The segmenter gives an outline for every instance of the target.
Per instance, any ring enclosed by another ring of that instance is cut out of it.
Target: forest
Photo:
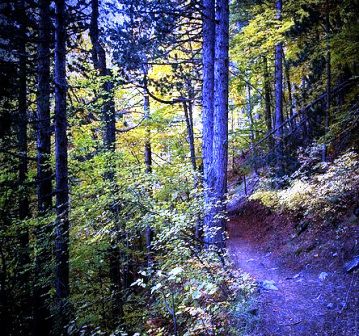
[[[197,336],[218,335],[266,336],[359,335],[359,25],[358,0],[0,0],[0,320],[2,336],[93,336],[97,335],[120,336]]]

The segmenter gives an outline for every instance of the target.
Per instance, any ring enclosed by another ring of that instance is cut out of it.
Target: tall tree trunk
[[[285,56],[283,51],[283,56],[285,68],[285,73],[287,88],[288,94],[289,114],[289,118],[291,118],[290,125],[290,126],[293,131],[295,127],[295,120],[296,119],[292,118],[294,111],[293,99],[291,82],[290,77],[290,68],[287,60],[285,60]]]
[[[146,167],[145,171],[148,175],[152,173],[152,159],[151,136],[151,132],[147,125],[146,134],[144,156],[145,165]],[[147,267],[152,267],[153,262],[152,253],[152,245],[153,231],[150,225],[147,224],[145,232]],[[147,122],[150,118],[150,104],[149,95],[144,91],[144,100],[143,104],[144,110],[144,117]],[[152,194],[152,189],[148,191]],[[146,73],[147,76],[147,70]]]
[[[203,72],[202,101],[203,110],[202,113],[202,123],[203,127],[202,136],[202,147],[203,169],[204,202],[204,227],[209,227],[211,219],[210,212],[213,186],[210,185],[210,177],[212,163],[213,145],[214,106],[214,73],[215,39],[215,1],[211,0],[203,0],[203,56],[202,54]]]
[[[225,247],[225,219],[221,215],[225,210],[224,200],[227,189],[228,142],[228,72],[229,58],[228,54],[229,42],[229,0],[218,0],[216,4],[216,29],[215,52],[214,77],[215,78],[214,95],[214,120],[212,161],[210,177],[211,181],[210,184],[213,185],[214,200],[215,204],[211,212],[211,221],[210,226],[205,228],[205,244],[215,244],[219,248]]]
[[[55,76],[55,144],[56,178],[56,210],[55,245],[55,258],[56,262],[55,279],[55,285],[58,308],[58,321],[61,332],[66,334],[65,328],[69,320],[69,306],[68,308],[69,286],[69,195],[68,172],[68,157],[67,148],[68,144],[67,133],[67,123],[66,100],[67,91],[66,70],[66,42],[67,38],[65,22],[66,20],[66,9],[65,0],[55,0],[55,65],[54,70]]]
[[[331,61],[330,38],[330,5],[329,0],[326,0],[326,15],[325,19],[326,39],[326,78],[327,76],[326,85],[326,101],[324,121],[324,135],[327,135],[329,128],[329,123],[331,103]],[[327,146],[324,142],[322,150],[322,160],[324,163],[327,159]]]
[[[183,108],[185,116],[186,125],[187,129],[187,133],[188,141],[190,149],[191,164],[192,164],[193,171],[197,170],[195,149],[194,138],[193,127],[191,115],[192,111],[191,102],[187,103],[188,102],[183,102]]]
[[[152,173],[152,159],[151,138],[151,133],[150,129],[146,126],[146,135],[145,144],[144,157],[146,169],[146,173]],[[149,95],[146,93],[144,93],[144,118],[147,122],[150,118],[150,104]]]
[[[307,129],[309,128],[307,111],[305,110],[300,116],[300,122],[302,126],[303,140],[304,143],[307,143],[308,139],[309,130]],[[307,97],[306,90],[306,80],[304,76],[303,75],[301,82],[301,108],[304,108],[306,104]]]
[[[28,164],[28,145],[27,130],[28,126],[27,107],[27,76],[26,23],[25,0],[20,0],[18,4],[19,16],[18,59],[19,73],[18,82],[19,86],[18,91],[18,130],[17,134],[18,140],[19,159],[18,172],[19,196],[18,210],[20,220],[26,219],[30,214],[28,190],[27,186]],[[18,235],[20,248],[18,256],[19,260],[18,280],[23,292],[21,296],[21,311],[20,318],[22,323],[27,326],[31,313],[30,298],[31,297],[29,263],[30,265],[29,240],[29,235],[27,227],[23,227]]]
[[[40,216],[43,215],[52,208],[52,172],[50,160],[51,148],[50,113],[50,42],[51,36],[50,4],[50,0],[39,0],[39,25],[38,60],[37,71],[38,75],[37,92],[37,183],[38,211]],[[50,334],[51,328],[50,313],[47,307],[49,298],[48,294],[51,287],[45,280],[45,285],[43,284],[44,280],[50,277],[49,270],[51,259],[51,249],[49,245],[50,239],[52,233],[51,226],[48,224],[36,229],[36,237],[37,253],[35,257],[35,272],[34,276],[35,280],[34,289],[34,316],[33,335],[45,336]]]
[[[251,86],[249,76],[246,82],[246,111],[250,129],[249,132],[250,138],[250,142],[251,154],[253,162],[253,168],[256,174],[257,172],[257,159],[256,150],[254,145],[255,139],[255,132],[254,127],[255,129],[254,122],[252,112],[252,104],[251,99],[252,101],[251,94]]]
[[[116,129],[115,106],[113,96],[113,85],[110,81],[106,81],[103,87],[104,93],[104,100],[105,102],[102,108],[102,116],[104,128],[103,133],[103,141],[105,149],[115,151],[116,133]],[[92,11],[91,13],[90,32],[90,36],[93,47],[92,50],[92,57],[95,69],[99,72],[100,76],[109,76],[110,72],[106,64],[106,53],[100,42],[99,37],[98,19],[99,17],[99,0],[91,0]]]
[[[38,188],[37,192],[38,198],[38,208],[40,215],[52,208],[52,174],[50,161],[51,149],[50,111],[50,41],[51,37],[50,2],[49,0],[39,0],[39,24],[38,61],[37,70],[38,74],[37,93],[37,172]]]
[[[269,134],[272,130],[272,122],[271,101],[271,92],[269,75],[267,58],[264,58],[264,89],[265,111],[265,121],[267,130],[267,134]],[[273,137],[269,135],[268,140],[268,147],[269,151],[271,151],[273,147]]]
[[[282,66],[283,46],[281,42],[276,45],[275,50],[275,130],[275,145],[276,167],[276,175],[279,177],[284,174],[284,154],[283,131],[283,127],[279,126],[283,123],[283,64]],[[282,20],[282,0],[276,0],[276,16],[277,20]]]
[[[123,234],[118,217],[118,202],[114,202],[111,206],[112,213],[114,214],[115,232],[109,253],[110,275],[113,293],[114,293],[112,314],[114,323],[117,323],[118,319],[123,316],[122,301],[122,287],[128,283],[129,271],[129,264],[122,268],[121,261],[123,256],[119,246],[121,240],[125,240],[125,234]],[[106,151],[114,152],[116,143],[116,124],[115,107],[113,93],[113,85],[111,81],[107,80],[103,86],[104,96],[104,103],[102,107],[101,114],[103,126],[103,144]],[[99,0],[91,0],[90,38],[92,43],[92,56],[94,67],[102,77],[111,75],[106,63],[106,53],[100,42],[99,26],[98,22],[99,18]],[[105,175],[105,179],[111,183],[111,187],[116,190],[117,186],[115,182],[114,169],[112,162],[108,162]],[[112,191],[116,195],[116,191]]]

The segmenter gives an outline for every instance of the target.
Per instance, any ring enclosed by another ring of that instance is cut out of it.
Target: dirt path
[[[277,254],[275,250],[277,244],[273,243],[275,249],[271,250],[271,245],[263,243],[264,239],[274,235],[273,228],[273,221],[281,222],[284,231],[288,230],[288,223],[284,220],[271,215],[267,215],[261,210],[243,212],[229,222],[228,229],[230,238],[228,244],[230,254],[235,265],[255,278],[259,285],[259,303],[258,312],[260,320],[256,330],[250,335],[263,336],[279,335],[298,336],[330,335],[341,336],[354,336],[359,335],[358,306],[358,274],[346,274],[340,269],[332,269],[329,264],[322,264],[320,268],[309,263],[304,265],[293,263],[293,257],[288,263],[288,256]],[[278,234],[277,239],[282,239],[288,233],[282,232]]]

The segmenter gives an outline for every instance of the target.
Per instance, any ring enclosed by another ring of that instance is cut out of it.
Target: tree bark
[[[52,209],[52,172],[50,159],[51,151],[50,108],[50,43],[51,37],[50,0],[39,0],[39,23],[38,28],[39,32],[38,41],[37,90],[37,183],[38,211],[40,216]],[[50,238],[52,234],[50,225],[46,224],[41,227],[36,229],[36,237],[37,253],[35,257],[34,292],[34,314],[33,335],[45,336],[50,334],[51,328],[50,312],[48,308],[49,291],[51,288],[50,284],[43,285],[43,279],[48,279],[50,275],[48,270],[51,260],[51,250],[49,246]]]
[[[271,92],[269,75],[267,58],[264,58],[264,89],[265,111],[265,121],[267,129],[267,134],[269,134],[272,130],[272,121],[271,100]],[[270,135],[270,137],[268,137],[268,147],[269,151],[271,151],[273,147],[273,139]]]
[[[192,167],[194,172],[197,170],[196,157],[195,148],[194,137],[192,119],[191,115],[192,111],[191,102],[187,103],[188,102],[183,102],[183,108],[185,116],[187,131],[188,142],[189,144],[190,150],[190,154]]]
[[[254,171],[257,173],[257,160],[256,149],[254,145],[255,143],[255,127],[252,112],[252,106],[251,89],[251,85],[249,77],[248,78],[246,82],[246,111],[250,129],[249,136],[250,134],[250,145]]]
[[[276,173],[277,177],[281,177],[284,173],[284,155],[283,132],[283,127],[280,126],[283,122],[283,67],[282,63],[283,49],[283,45],[281,42],[276,45],[275,50],[275,127],[276,131],[274,135],[275,135],[275,145],[276,167]],[[282,17],[282,0],[276,0],[276,19],[281,21]]]
[[[39,213],[42,214],[52,208],[52,173],[50,161],[51,149],[50,111],[50,41],[51,37],[50,2],[49,0],[39,0],[39,25],[38,60],[37,71],[38,75],[37,92],[37,156],[38,206]]]
[[[55,134],[56,188],[56,212],[55,243],[55,259],[56,263],[55,276],[55,285],[57,302],[59,327],[62,333],[66,333],[65,328],[69,320],[69,313],[68,300],[70,288],[69,287],[69,196],[68,173],[68,156],[67,149],[68,145],[67,132],[67,122],[66,99],[67,90],[66,71],[66,44],[67,36],[65,23],[66,19],[66,9],[65,0],[55,0],[55,65],[54,69],[55,75]]]
[[[203,42],[202,53],[203,75],[202,98],[202,104],[203,108],[202,113],[202,149],[203,171],[204,203],[204,227],[208,227],[210,224],[210,213],[212,193],[213,186],[211,186],[209,176],[211,171],[213,148],[213,136],[214,114],[214,73],[215,29],[215,1],[211,0],[203,0]]]
[[[285,68],[285,73],[287,88],[288,94],[289,114],[289,118],[291,118],[290,126],[293,131],[295,127],[295,119],[293,118],[292,117],[294,113],[293,97],[292,93],[292,89],[290,77],[290,70],[288,62],[285,59],[284,54],[283,52],[283,56]]]
[[[28,139],[27,130],[28,126],[27,105],[27,57],[26,42],[27,38],[26,33],[26,4],[24,0],[20,0],[18,4],[19,18],[18,53],[18,118],[18,130],[17,134],[19,155],[18,174],[19,195],[18,206],[19,219],[24,220],[29,217],[30,213],[28,189],[26,183],[28,172]],[[23,291],[21,295],[20,321],[27,327],[31,312],[30,297],[31,299],[30,276],[29,268],[30,262],[29,239],[29,233],[27,227],[23,227],[18,234],[19,243],[18,260],[19,264],[18,275],[19,284]]]
[[[330,38],[330,15],[329,0],[326,0],[326,14],[325,19],[326,41],[326,78],[327,76],[326,85],[326,101],[324,121],[324,135],[326,136],[329,130],[329,123],[331,103],[331,61]],[[323,162],[327,161],[327,146],[324,142],[322,149],[322,160]]]
[[[115,106],[113,96],[113,84],[108,80],[103,84],[104,96],[104,100],[105,102],[102,108],[103,133],[103,141],[105,150],[115,151],[116,134],[116,127]],[[110,72],[106,64],[106,53],[100,42],[99,37],[98,19],[99,17],[99,0],[91,0],[91,10],[90,37],[93,47],[91,52],[94,66],[101,76],[109,76]]]
[[[147,125],[146,132],[147,136],[145,140],[145,144],[144,157],[146,169],[145,171],[147,175],[152,173],[152,159],[151,136],[151,132]],[[146,249],[147,267],[151,268],[153,263],[152,252],[152,245],[153,231],[150,225],[147,224],[145,232]],[[144,118],[148,121],[150,117],[150,104],[149,95],[144,91]],[[150,194],[153,190],[149,190]],[[147,76],[147,70],[146,73]]]
[[[215,42],[214,85],[214,121],[212,162],[210,176],[210,183],[213,187],[213,197],[214,201],[211,213],[211,221],[209,226],[205,227],[205,243],[208,245],[214,245],[221,249],[225,246],[225,218],[223,217],[225,209],[225,195],[227,191],[227,176],[228,154],[228,72],[229,58],[228,54],[229,42],[229,0],[218,0],[216,4],[216,38]]]

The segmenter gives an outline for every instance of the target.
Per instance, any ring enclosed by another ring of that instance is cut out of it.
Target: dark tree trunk
[[[56,174],[56,209],[55,244],[55,258],[56,262],[55,279],[55,285],[58,308],[58,323],[62,333],[66,333],[64,329],[68,323],[69,313],[68,301],[69,293],[69,195],[68,172],[68,157],[67,148],[68,144],[67,133],[67,123],[66,100],[67,89],[66,72],[66,28],[65,24],[66,18],[65,0],[55,0],[55,68],[54,66],[55,78],[55,148]]]
[[[19,173],[18,177],[19,181],[19,185],[21,189],[19,197],[19,219],[25,219],[29,214],[29,203],[26,182],[28,171],[27,134],[28,119],[27,114],[27,69],[26,34],[26,28],[25,23],[26,17],[25,8],[25,4],[23,0],[21,0],[19,4],[19,10],[21,15],[19,29],[19,46],[18,50],[19,56],[19,78],[18,113],[18,140],[19,156],[20,160],[18,169]],[[27,238],[23,237],[26,241]]]
[[[295,126],[295,119],[293,118],[292,117],[294,113],[293,97],[292,93],[292,89],[290,77],[290,68],[288,63],[285,59],[283,53],[283,57],[285,66],[285,72],[288,95],[289,113],[289,118],[291,118],[290,125],[291,129],[294,130]]]
[[[183,106],[185,117],[186,124],[188,141],[190,149],[191,164],[192,164],[193,171],[197,171],[196,157],[195,148],[194,137],[192,119],[191,115],[192,111],[191,102],[187,103],[188,102],[183,102]]]
[[[276,167],[276,175],[279,177],[284,174],[284,155],[283,132],[283,127],[279,126],[283,124],[283,67],[282,63],[283,51],[283,47],[282,43],[278,43],[275,48],[275,130],[275,145]],[[282,20],[282,0],[276,0],[276,4],[277,20]]]
[[[324,135],[328,134],[329,128],[329,123],[331,103],[331,61],[330,38],[330,15],[329,0],[326,0],[326,15],[325,19],[326,39],[326,78],[327,76],[326,85],[326,101],[324,121]],[[324,142],[322,150],[322,160],[324,163],[327,159],[327,146]]]
[[[52,172],[50,160],[51,150],[50,109],[50,43],[51,37],[50,0],[39,0],[39,13],[38,60],[37,71],[38,75],[37,90],[37,185],[38,207],[39,215],[43,215],[52,208]],[[51,287],[50,284],[43,285],[43,280],[49,278],[49,273],[48,271],[51,260],[51,251],[49,244],[52,229],[48,224],[36,230],[37,255],[35,257],[34,312],[33,334],[41,336],[49,335],[51,330],[50,312],[47,307],[48,294]]]
[[[116,127],[115,106],[113,96],[113,86],[110,81],[106,81],[103,86],[104,94],[104,100],[105,102],[102,108],[103,133],[103,141],[105,149],[113,151],[115,150],[116,134]],[[100,42],[99,37],[98,19],[99,17],[99,4],[98,0],[91,0],[91,9],[90,36],[93,47],[92,50],[92,57],[94,66],[101,76],[109,76],[111,72],[107,69],[106,62],[106,53]]]
[[[145,144],[144,157],[146,169],[145,171],[148,175],[152,173],[152,160],[151,137],[151,132],[147,125],[146,132],[147,136],[145,140]],[[153,262],[152,253],[152,245],[153,231],[150,225],[147,225],[146,228],[145,233],[146,249],[147,267],[152,267]],[[147,122],[150,118],[150,103],[149,96],[145,91],[144,96],[144,117]],[[152,189],[148,191],[152,194]],[[147,70],[146,73],[147,76]]]
[[[250,129],[249,131],[250,139],[250,146],[252,159],[252,163],[254,171],[257,173],[257,158],[255,144],[255,128],[252,111],[251,86],[249,76],[246,82],[246,111]]]
[[[271,100],[271,91],[269,75],[267,58],[265,58],[264,61],[264,89],[265,111],[265,121],[267,130],[267,134],[269,134],[272,130],[272,121]],[[268,140],[268,145],[269,151],[271,151],[273,147],[273,137],[269,135]]]
[[[216,29],[215,52],[214,75],[215,80],[214,89],[214,115],[213,146],[211,170],[209,175],[211,180],[210,184],[213,188],[214,206],[211,211],[211,221],[209,226],[205,227],[205,243],[208,245],[215,245],[219,248],[225,247],[225,219],[218,215],[224,213],[225,207],[224,203],[227,190],[228,141],[228,70],[229,60],[228,56],[229,38],[229,4],[228,0],[218,0],[216,4]]]
[[[114,202],[115,204],[111,205],[111,209],[114,216],[115,225],[114,230],[114,238],[109,252],[110,256],[110,275],[113,293],[113,305],[112,310],[113,322],[116,323],[123,316],[122,287],[128,285],[129,271],[130,267],[127,263],[126,267],[122,267],[121,262],[123,256],[119,246],[120,242],[125,239],[120,226],[118,216],[118,203]],[[113,93],[113,84],[108,79],[103,86],[103,91],[104,103],[102,107],[101,114],[103,126],[103,144],[106,151],[114,152],[116,143],[116,124],[115,107]],[[90,33],[90,37],[92,45],[92,56],[94,67],[100,76],[109,76],[110,72],[106,64],[106,53],[100,42],[99,23],[98,25],[99,15],[99,0],[91,0],[91,10]],[[113,163],[109,162],[105,175],[105,179],[110,182],[113,189],[118,189],[115,182],[114,169]],[[113,190],[115,196],[117,192]]]
[[[209,177],[211,170],[212,163],[213,143],[214,103],[214,62],[215,40],[215,2],[212,0],[203,0],[203,57],[202,55],[203,73],[202,100],[203,109],[202,114],[202,123],[203,127],[202,136],[202,147],[203,169],[204,203],[205,201],[204,214],[204,226],[209,227],[211,218],[210,213],[212,189],[211,182]]]
[[[146,126],[146,135],[145,144],[144,157],[146,169],[146,173],[152,173],[152,159],[151,138],[151,132],[148,126]],[[147,122],[150,118],[150,103],[149,96],[145,91],[144,95],[143,99],[144,99],[143,103],[144,113],[144,118]]]
[[[24,0],[20,0],[18,4],[19,16],[18,57],[19,76],[18,79],[18,129],[17,135],[18,139],[19,163],[18,168],[19,201],[18,205],[19,217],[20,221],[26,219],[30,214],[28,189],[27,186],[28,164],[28,143],[27,130],[28,126],[27,105],[27,70],[26,29],[26,5]],[[27,227],[23,227],[18,235],[19,239],[18,263],[19,261],[18,280],[23,292],[21,296],[21,313],[19,317],[25,326],[26,330],[31,313],[30,297],[31,299],[30,276],[29,268],[30,264],[29,241],[29,235]]]
[[[37,72],[38,72],[37,95],[37,172],[38,188],[37,192],[38,196],[38,208],[40,215],[52,208],[52,174],[50,161],[51,149],[50,111],[50,41],[51,39],[50,0],[39,0],[39,20],[38,65]]]

